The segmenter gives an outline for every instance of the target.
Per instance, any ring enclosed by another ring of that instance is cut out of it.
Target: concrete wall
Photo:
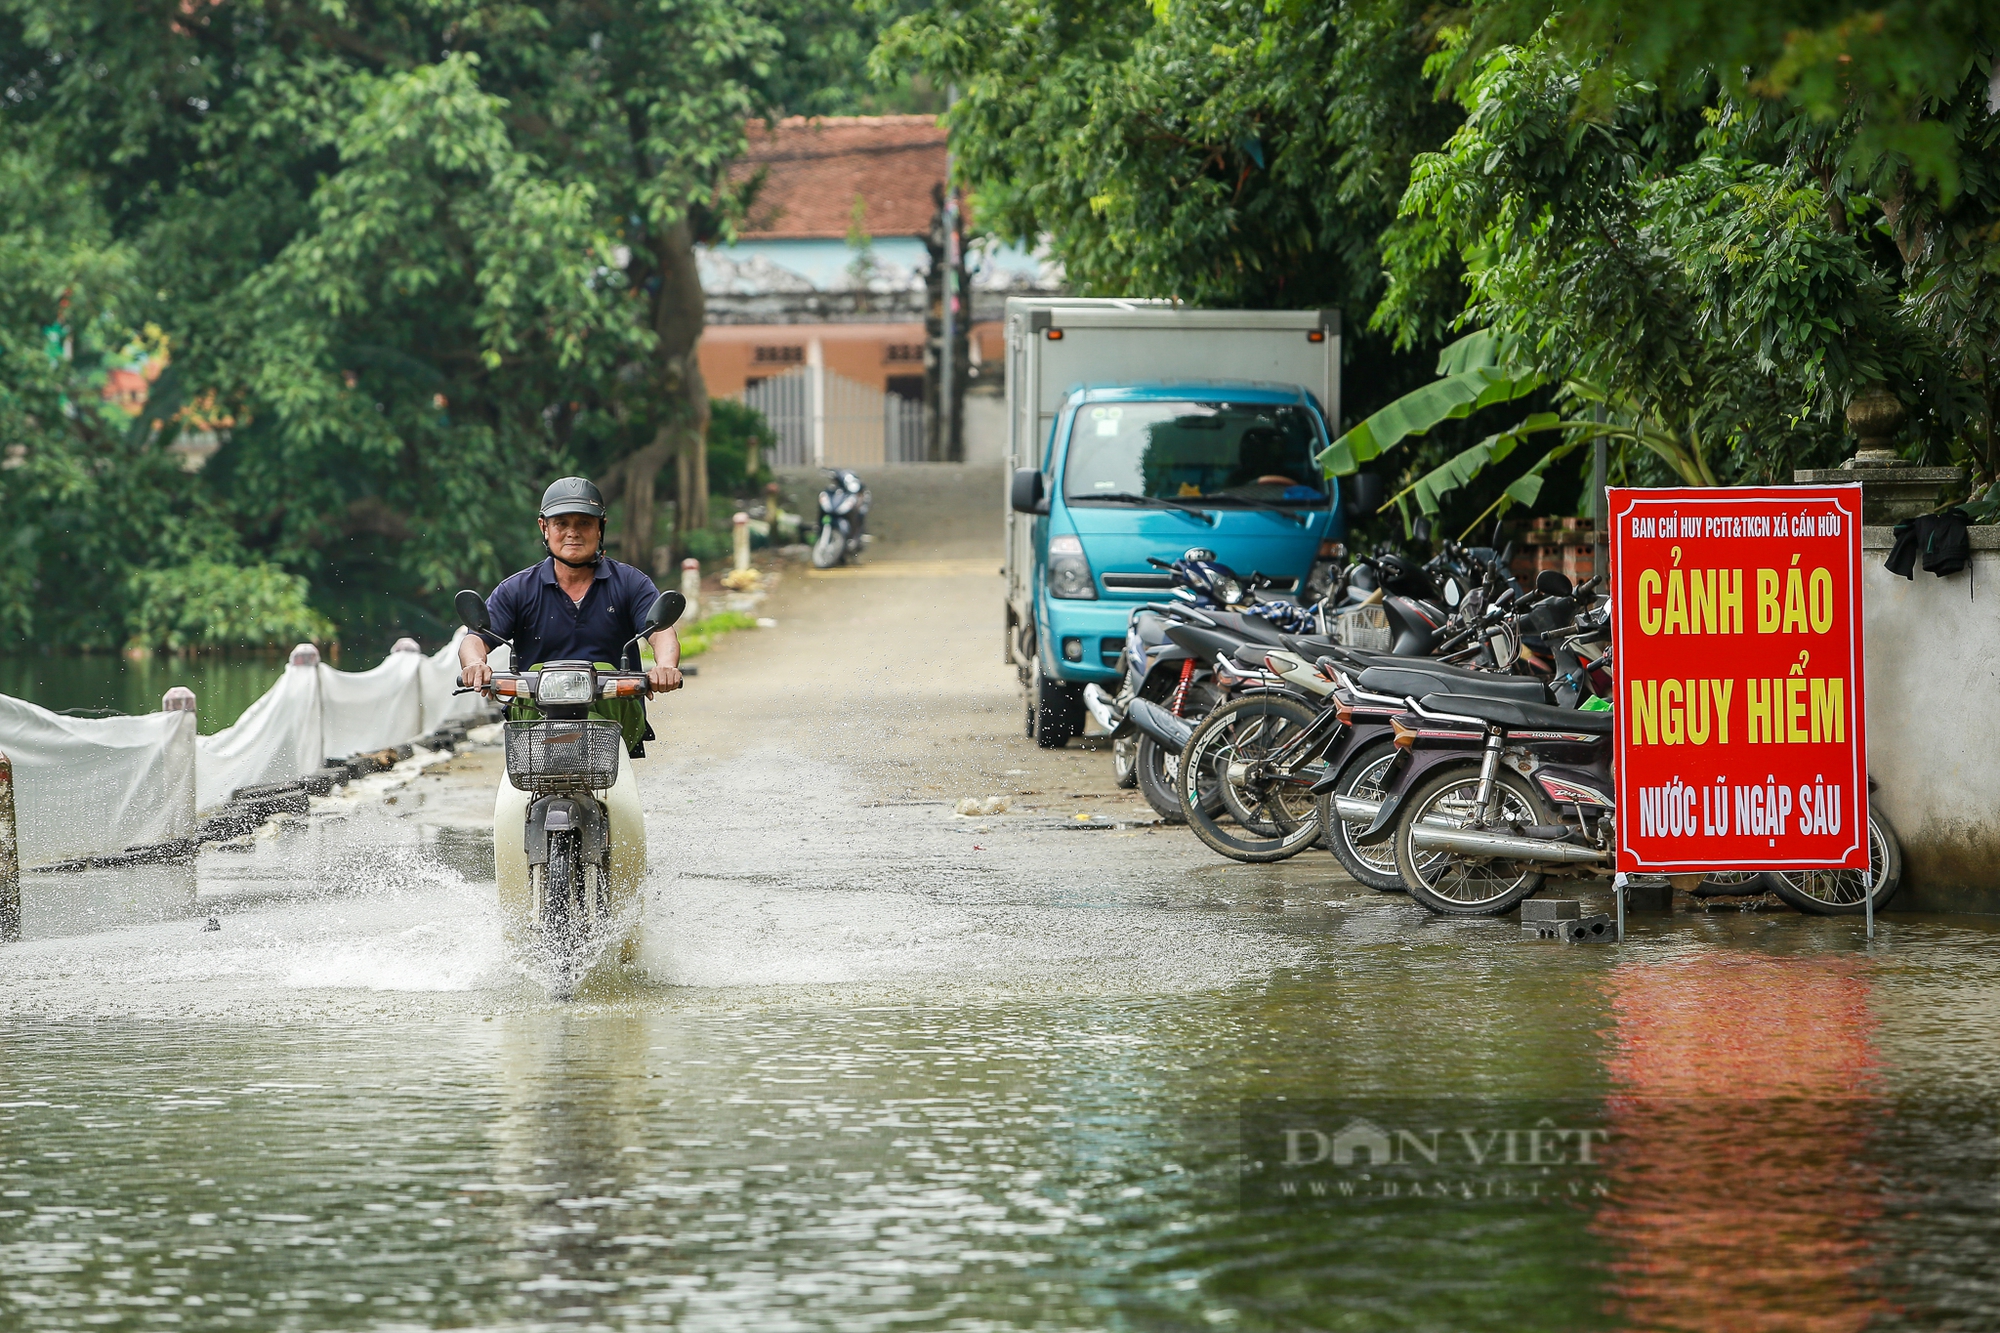
[[[968,465],[1004,466],[1008,458],[1007,409],[1004,394],[968,392],[964,400],[964,417],[962,437],[964,460]]]
[[[1873,799],[1898,832],[1905,859],[1905,881],[1893,908],[1924,911],[2000,913],[2000,783],[1994,776],[2000,757],[2000,527],[1972,527],[1974,558],[1970,570],[1945,578],[1916,569],[1914,582],[1890,574],[1882,565],[1894,538],[1890,527],[1864,528],[1863,581],[1866,626],[1867,728],[1870,772],[1879,785]]]

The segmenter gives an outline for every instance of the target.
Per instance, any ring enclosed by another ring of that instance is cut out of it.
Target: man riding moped
[[[574,967],[614,918],[630,924],[645,866],[645,827],[630,759],[644,755],[646,697],[682,687],[679,638],[672,624],[684,602],[677,593],[661,594],[646,574],[603,553],[606,506],[596,485],[568,476],[549,485],[541,501],[538,522],[549,556],[506,579],[482,603],[475,593],[460,593],[461,614],[470,630],[460,641],[461,685],[508,700],[507,763],[495,804],[495,877],[510,936],[535,938],[557,966],[559,991],[575,984]],[[491,646],[511,645],[511,670],[496,674],[488,659]],[[649,642],[655,662],[641,673],[635,647]],[[628,931],[620,961],[629,961],[633,942]]]

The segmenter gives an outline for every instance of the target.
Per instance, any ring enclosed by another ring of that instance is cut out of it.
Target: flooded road
[[[0,951],[0,1324],[19,1329],[1266,1329],[1991,1328],[2000,1318],[1998,922],[1887,916],[1872,947],[1854,924],[1731,909],[1640,918],[1623,948],[1525,943],[1514,921],[1443,921],[1351,883],[1322,852],[1269,868],[1226,864],[1110,786],[1106,755],[1032,748],[994,630],[1000,587],[974,537],[889,528],[871,573],[787,580],[764,610],[780,627],[723,640],[687,692],[654,705],[662,741],[641,767],[653,868],[640,964],[557,1006],[506,952],[491,904],[491,750],[183,869],[26,877],[27,940]],[[1008,813],[962,819],[950,805],[962,796],[1009,795]]]

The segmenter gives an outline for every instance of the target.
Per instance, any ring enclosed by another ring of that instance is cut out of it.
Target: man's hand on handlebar
[[[684,682],[679,667],[657,664],[647,669],[646,674],[649,683],[654,693],[663,693],[681,688]]]
[[[460,685],[465,688],[483,690],[489,687],[493,677],[493,670],[487,662],[482,661],[475,663],[462,664],[460,674]]]

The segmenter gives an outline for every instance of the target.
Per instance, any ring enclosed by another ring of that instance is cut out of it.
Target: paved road
[[[1212,855],[1182,828],[1161,827],[1137,793],[1116,790],[1100,740],[1044,752],[1024,737],[1022,693],[1001,655],[1000,472],[990,469],[907,468],[873,479],[879,539],[858,567],[821,574],[792,567],[763,609],[779,627],[723,639],[686,693],[654,704],[658,757],[640,766],[656,881],[650,902],[648,970],[669,983],[721,986],[804,980],[901,984],[938,976],[1032,985],[1055,970],[1072,982],[1138,987],[1214,984],[1273,962],[1267,935],[1219,939],[1213,909],[1295,906],[1360,891],[1326,855],[1269,870],[1236,866]],[[951,812],[959,798],[997,795],[1013,802],[1007,814],[969,819]]]

